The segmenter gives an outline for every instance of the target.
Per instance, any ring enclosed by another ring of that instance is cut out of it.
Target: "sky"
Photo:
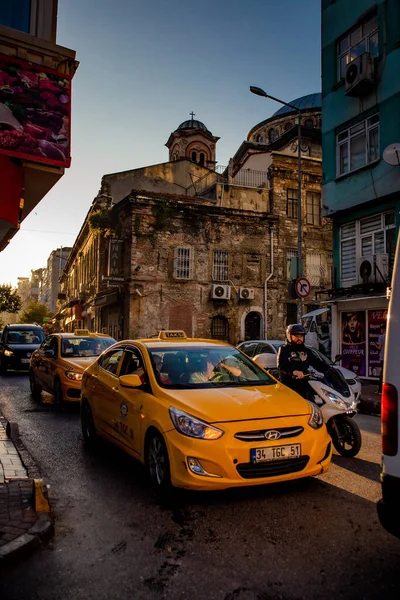
[[[100,186],[102,175],[168,161],[168,151],[165,144],[171,132],[193,112],[219,140],[217,147],[217,160],[220,165],[226,165],[253,126],[272,115],[281,105],[249,93],[250,84],[261,87],[272,95],[288,102],[304,95],[320,91],[320,0],[201,0],[59,0],[57,38],[58,44],[75,50],[80,64],[72,82],[72,164],[61,179],[23,222],[20,230],[0,254],[0,283],[16,285],[18,277],[29,277],[31,270],[44,267],[52,250],[73,244]]]

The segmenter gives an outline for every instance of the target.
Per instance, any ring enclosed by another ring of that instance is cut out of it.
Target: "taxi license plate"
[[[30,358],[22,358],[21,361],[21,363],[28,363],[30,362]]]
[[[295,458],[299,458],[301,455],[301,444],[291,444],[293,445],[276,446],[263,448],[259,448],[251,449],[250,454],[250,458],[253,463],[270,461]]]

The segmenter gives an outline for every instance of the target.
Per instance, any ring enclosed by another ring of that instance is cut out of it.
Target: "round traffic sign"
[[[295,289],[297,294],[300,298],[304,298],[308,296],[310,294],[311,288],[310,282],[305,278],[303,277],[296,280]]]

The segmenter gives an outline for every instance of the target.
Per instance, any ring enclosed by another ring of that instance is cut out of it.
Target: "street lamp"
[[[297,237],[298,241],[297,250],[297,280],[302,276],[302,216],[301,199],[302,191],[301,168],[301,110],[294,105],[283,101],[266,93],[263,89],[256,86],[250,86],[250,90],[253,94],[267,98],[268,98],[276,102],[289,107],[298,113],[298,194],[297,217]],[[302,312],[302,298],[298,296],[297,305],[297,322],[301,324]]]

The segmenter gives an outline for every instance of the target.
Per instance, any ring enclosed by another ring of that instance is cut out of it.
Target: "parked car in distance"
[[[147,469],[153,486],[162,493],[172,486],[190,489],[213,490],[238,486],[261,485],[321,474],[329,468],[332,452],[330,439],[319,408],[277,382],[233,346],[217,340],[188,339],[183,331],[161,331],[158,338],[120,341],[105,352],[84,372],[81,397],[81,422],[84,439],[90,444],[100,435],[143,463]]]
[[[277,355],[279,347],[285,343],[281,340],[253,340],[243,342],[237,346],[239,349],[251,358],[264,369],[271,370],[276,369],[277,365]],[[361,391],[361,383],[359,378],[354,372],[342,367],[336,363],[332,362],[328,357],[318,350],[314,348],[309,347],[312,352],[321,360],[334,367],[342,373],[353,392],[357,401],[360,399]],[[341,359],[337,356],[337,360]]]
[[[29,373],[31,395],[36,400],[40,400],[42,391],[48,392],[54,395],[57,404],[61,404],[65,401],[79,402],[81,383],[84,370],[106,349],[117,341],[113,338],[99,333],[91,333],[87,330],[76,330],[72,333],[55,333],[47,337],[41,345],[32,355]]]
[[[32,354],[40,345],[45,337],[42,327],[36,324],[7,324],[4,328],[1,334],[0,341],[0,375],[6,375],[9,370],[20,371],[28,371]]]

